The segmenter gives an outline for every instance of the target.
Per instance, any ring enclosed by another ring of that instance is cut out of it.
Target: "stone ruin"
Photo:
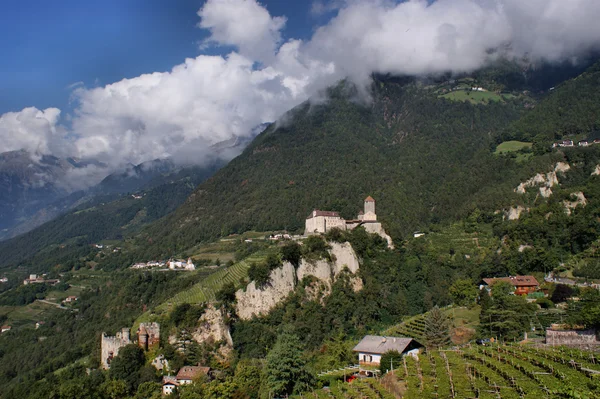
[[[115,336],[107,336],[105,332],[102,334],[101,349],[101,365],[103,369],[110,369],[110,364],[113,358],[118,355],[119,349],[131,343],[130,337],[130,333],[128,328],[122,328],[120,332],[117,332]]]
[[[130,336],[130,332],[129,328],[123,328],[113,336],[107,336],[106,333],[102,333],[101,346],[101,367],[104,369],[109,369],[112,359],[117,356],[120,349],[121,348],[129,344],[133,343]],[[147,351],[160,345],[160,327],[159,323],[153,322],[151,323],[141,323],[137,333],[137,343],[143,350]]]
[[[141,323],[139,327],[137,332],[138,342],[138,346],[147,351],[154,348],[159,346],[160,340],[160,327],[159,323],[154,322],[150,323]]]

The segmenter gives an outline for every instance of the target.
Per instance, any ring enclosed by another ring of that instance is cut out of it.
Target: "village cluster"
[[[156,268],[166,270],[192,271],[196,269],[195,265],[190,258],[186,260],[153,261],[136,263],[130,267],[133,269],[147,269]]]
[[[552,148],[563,147],[575,147],[575,144],[573,140],[564,140],[559,142],[553,143]],[[585,139],[577,142],[577,146],[582,147],[586,147],[591,145],[600,144],[600,139],[596,139],[592,141],[592,140]]]

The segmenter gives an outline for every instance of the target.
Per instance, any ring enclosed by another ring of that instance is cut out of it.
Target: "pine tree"
[[[437,348],[448,345],[451,343],[450,331],[451,323],[448,317],[436,306],[425,316],[424,337],[426,346]]]
[[[310,386],[311,378],[306,369],[306,361],[303,357],[303,348],[300,340],[296,335],[289,331],[284,331],[278,338],[274,346],[268,354],[266,360],[266,365],[263,374],[263,383],[262,396],[269,397],[280,397],[291,394],[295,391],[300,391],[306,389]]]

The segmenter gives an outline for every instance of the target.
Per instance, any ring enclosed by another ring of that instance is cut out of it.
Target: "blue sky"
[[[146,73],[169,70],[187,57],[195,57],[201,53],[198,44],[209,34],[196,26],[199,21],[197,12],[205,2],[196,0],[8,0],[3,3],[0,15],[0,46],[2,57],[0,64],[0,112],[17,111],[30,106],[40,108],[55,107],[67,110],[71,83],[82,82],[88,87],[107,84]],[[310,13],[310,1],[265,0],[261,2],[274,16],[285,15],[288,19],[283,35],[284,40],[290,37],[305,39],[310,37],[313,27],[323,19]],[[226,48],[214,48],[203,51],[207,54],[230,50]]]

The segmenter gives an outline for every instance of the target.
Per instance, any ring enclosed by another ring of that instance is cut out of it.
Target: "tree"
[[[600,329],[600,292],[595,289],[584,289],[579,302],[570,302],[568,309],[570,322],[573,324],[581,324],[588,328],[593,328]]]
[[[402,354],[397,351],[393,350],[386,352],[382,355],[380,363],[380,367],[381,375],[383,375],[389,371],[397,369],[403,362],[402,358],[403,358]]]
[[[311,376],[306,369],[306,361],[303,357],[303,348],[299,339],[296,335],[292,333],[289,327],[278,337],[274,346],[269,352],[266,359],[266,365],[263,371],[263,386],[262,393],[264,397],[283,396],[306,389],[310,386],[311,380]]]
[[[226,306],[235,302],[236,296],[235,297],[236,289],[234,282],[227,282],[218,290],[215,296],[218,301],[222,302]]]
[[[450,331],[451,323],[448,317],[436,306],[429,312],[427,314],[424,321],[424,337],[426,346],[437,348],[449,345],[451,342]]]
[[[529,304],[525,298],[518,296],[512,294],[513,289],[512,285],[506,282],[498,282],[492,286],[492,296],[484,301],[484,296],[483,291],[480,303],[482,307],[480,316],[479,335],[482,336],[510,339],[517,338],[530,328],[530,319],[536,308],[536,304]]]
[[[145,362],[144,353],[141,348],[134,344],[130,344],[120,349],[118,354],[111,362],[109,374],[111,378],[126,381],[128,392],[133,392],[137,385],[139,380],[139,372]]]
[[[294,241],[290,241],[284,245],[281,249],[281,259],[284,261],[290,262],[295,268],[299,267],[301,256],[301,248],[299,244]]]
[[[558,303],[565,302],[570,298],[573,296],[574,292],[573,288],[567,285],[563,284],[559,284],[557,285],[556,285],[554,290],[550,299],[553,303]]]
[[[454,303],[459,306],[473,306],[476,300],[478,292],[476,287],[471,280],[467,279],[461,279],[455,281],[451,286],[449,291]]]
[[[105,398],[110,399],[119,399],[124,397],[127,393],[127,387],[125,381],[121,380],[116,380],[112,379],[104,382],[101,386],[101,390],[103,393]]]
[[[250,360],[248,359],[239,361],[236,367],[233,381],[237,391],[234,393],[234,397],[239,399],[246,398],[258,398],[261,380],[262,363],[255,359]]]

